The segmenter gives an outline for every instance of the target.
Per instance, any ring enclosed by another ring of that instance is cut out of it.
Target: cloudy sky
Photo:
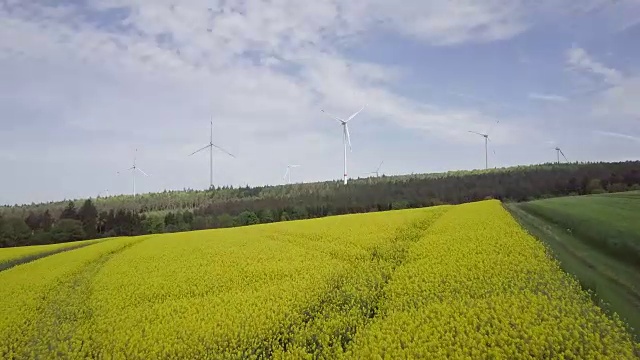
[[[342,177],[342,141],[340,125],[321,113],[322,109],[344,117],[369,104],[350,124],[353,152],[349,154],[349,176],[364,176],[384,161],[381,171],[386,174],[433,172],[484,167],[483,139],[467,131],[491,131],[490,167],[553,161],[557,143],[571,161],[639,159],[640,147],[640,0],[537,1],[473,0],[340,1],[248,0],[244,1],[204,0],[181,1],[115,0],[1,0],[0,11],[0,203],[23,203],[94,196],[108,188],[110,194],[131,193],[131,176],[116,173],[131,166],[136,147],[139,166],[152,176],[138,179],[138,192],[208,187],[208,154],[186,155],[208,143],[210,118],[214,120],[214,142],[237,156],[236,160],[218,152],[215,158],[215,184],[254,185],[282,183],[286,164],[300,164],[291,180],[309,182]]]

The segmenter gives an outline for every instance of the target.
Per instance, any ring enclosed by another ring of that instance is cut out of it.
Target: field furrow
[[[139,238],[116,238],[14,267],[0,273],[0,358],[157,359],[164,358],[205,359],[287,359],[510,358],[624,359],[637,357],[640,350],[617,317],[610,318],[594,304],[575,280],[563,272],[541,244],[522,229],[496,200],[470,204],[344,216],[217,230],[157,235]]]
[[[73,316],[82,312],[73,309],[86,307],[84,302],[67,302],[66,295],[77,296],[72,290],[77,281],[77,277],[106,255],[117,251],[145,238],[119,238],[66,252],[60,253],[0,272],[0,297],[2,304],[0,311],[0,359],[20,359],[40,357],[51,358],[56,346],[52,346],[57,340],[50,337],[64,327],[74,323]],[[83,342],[81,338],[75,338],[68,341]],[[72,357],[73,353],[63,352],[64,356]]]
[[[45,245],[39,245],[24,247],[4,248],[0,248],[0,271],[5,270],[18,265],[26,263],[45,257],[62,252],[76,249],[96,243],[106,239],[98,239],[96,240],[87,240],[65,243]]]
[[[368,327],[356,335],[349,355],[354,358],[367,358],[381,355],[385,358],[477,358],[487,356],[499,358],[606,358],[617,359],[636,358],[638,349],[619,320],[608,318],[589,298],[574,279],[563,273],[556,262],[547,255],[544,246],[521,229],[496,200],[457,206],[442,217],[419,242],[412,247],[407,261],[399,268],[387,287],[381,309],[381,316]]]

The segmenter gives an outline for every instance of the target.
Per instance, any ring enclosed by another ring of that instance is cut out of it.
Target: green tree
[[[61,219],[54,225],[51,231],[51,238],[55,243],[75,241],[84,239],[86,235],[84,231],[82,222],[78,220],[72,219]]]
[[[309,217],[306,208],[302,206],[298,206],[294,207],[291,214],[291,218],[299,220],[300,219],[306,219]]]
[[[4,218],[0,217],[0,247],[8,247],[28,245],[28,241],[32,233],[32,231],[22,218],[14,217]]]
[[[66,208],[63,210],[60,216],[60,219],[77,219],[77,213],[74,202],[73,201],[69,201]]]
[[[600,179],[593,179],[588,182],[584,191],[588,194],[594,194],[606,192],[602,187]]]
[[[408,202],[405,200],[402,200],[398,201],[392,202],[391,209],[393,210],[397,210],[406,209],[408,206]]]
[[[51,215],[49,210],[47,209],[42,215],[40,227],[43,231],[48,232],[50,231],[53,225],[53,218]]]
[[[51,244],[52,240],[51,233],[47,231],[45,231],[39,229],[39,230],[35,231],[33,235],[31,237],[30,243],[33,245],[42,245]]]
[[[274,217],[273,213],[270,209],[266,208],[268,209],[263,209],[260,213],[259,217],[261,223],[270,223],[274,221]]]
[[[622,183],[613,183],[608,186],[608,191],[612,193],[619,192],[623,192],[628,190],[628,186],[626,184]]]
[[[234,226],[234,218],[230,215],[226,213],[220,215],[217,219],[219,226],[224,228],[226,227],[230,227]]]
[[[148,215],[142,222],[143,232],[150,234],[157,234],[165,232],[165,224],[163,216]]]
[[[194,217],[193,213],[187,210],[182,214],[183,222],[190,226],[191,228],[191,225],[194,219]]]
[[[254,212],[250,211],[244,211],[238,215],[235,222],[236,224],[241,226],[257,224],[259,223],[259,219],[257,215]]]
[[[211,218],[207,216],[200,215],[196,215],[198,216],[195,216],[193,221],[191,225],[193,230],[201,230],[208,229],[213,227],[213,223]]]
[[[177,225],[178,222],[176,218],[176,214],[173,213],[173,212],[169,212],[165,215],[164,220],[165,227],[167,227],[170,225]]]
[[[34,211],[30,210],[27,217],[25,218],[25,222],[33,232],[40,228],[41,224],[41,216],[34,213]]]
[[[88,238],[95,238],[97,235],[97,221],[98,211],[89,198],[83,204],[77,214],[78,218],[83,224],[83,229],[85,233]]]

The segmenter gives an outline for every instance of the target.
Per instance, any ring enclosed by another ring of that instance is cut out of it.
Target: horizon
[[[512,169],[542,166],[584,165],[589,164],[611,164],[631,162],[640,162],[640,159],[629,159],[631,160],[609,161],[611,162],[599,161],[571,162],[551,162],[531,164],[518,164],[505,167],[499,167],[484,169],[465,169],[449,170],[441,172],[421,173],[393,174],[380,174],[379,176],[371,175],[349,179],[352,181],[360,181],[374,178],[385,177],[418,177],[426,175],[446,175],[452,173],[472,173],[471,175],[487,172],[506,171]],[[133,198],[162,193],[189,192],[206,192],[212,190],[209,188],[198,189],[194,188],[185,188],[181,189],[165,189],[157,191],[141,193],[134,195],[128,193],[100,195],[76,198],[69,198],[28,203],[4,204],[0,203],[0,208],[27,207],[34,205],[39,205],[57,203],[65,203],[71,201],[75,202],[89,200],[106,199],[116,197],[129,197]],[[307,185],[327,183],[341,183],[343,179],[327,179],[307,182],[297,182],[278,184],[266,184],[224,185],[216,186],[215,190],[230,189],[238,189],[247,187],[252,188],[286,187],[300,185]]]
[[[54,5],[14,2],[0,7],[0,94],[0,163],[2,167],[0,204],[26,204],[92,198],[108,189],[111,196],[132,194],[131,174],[116,175],[131,165],[136,147],[138,165],[151,176],[136,179],[139,194],[209,188],[209,154],[186,155],[209,143],[209,119],[214,125],[213,142],[237,156],[215,155],[214,186],[283,186],[287,164],[300,164],[291,175],[293,184],[341,180],[342,174],[342,142],[340,125],[321,113],[321,109],[343,118],[369,104],[349,125],[353,151],[349,153],[349,179],[363,178],[382,162],[381,175],[398,176],[484,169],[484,140],[468,131],[490,132],[489,168],[533,165],[556,162],[555,146],[560,146],[570,161],[616,162],[640,160],[640,47],[635,45],[640,37],[640,3],[632,0],[593,0],[587,3],[506,1],[411,1],[400,7],[381,1],[343,4],[334,0],[308,4],[283,1],[210,5],[207,1],[149,3],[141,0],[97,2],[65,0]]]

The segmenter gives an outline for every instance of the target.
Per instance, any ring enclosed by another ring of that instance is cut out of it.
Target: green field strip
[[[600,196],[586,196],[551,199],[518,204],[521,209],[537,217],[561,227],[570,232],[584,243],[634,267],[640,270],[640,223],[638,216],[640,209],[640,201]]]
[[[85,247],[105,240],[107,239],[100,239],[96,240],[86,240],[76,243],[78,244],[67,246],[59,246],[47,251],[37,252],[29,254],[19,255],[15,257],[7,257],[0,259],[0,271],[6,270],[19,265],[27,263],[59,253],[73,250]],[[10,251],[15,248],[3,249],[3,250]],[[54,244],[58,246],[63,244]]]
[[[583,288],[594,293],[593,300],[602,308],[609,313],[615,313],[623,319],[636,339],[640,340],[640,274],[637,269],[591,246],[569,232],[565,228],[536,215],[528,212],[518,204],[504,204],[516,220],[532,235],[548,246],[551,253],[558,261],[564,271],[576,277]]]

